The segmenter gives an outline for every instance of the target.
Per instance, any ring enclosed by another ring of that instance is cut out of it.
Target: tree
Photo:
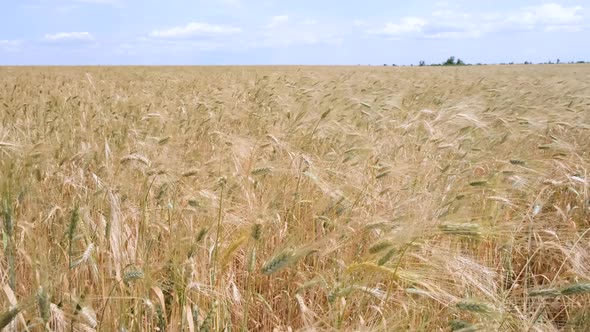
[[[455,57],[453,56],[449,57],[443,64],[445,66],[451,66],[455,65]]]
[[[420,60],[422,61],[419,61],[419,66],[425,66],[426,64],[424,60]]]
[[[456,65],[460,66],[464,66],[465,64],[463,60],[459,58],[458,58],[456,62]]]

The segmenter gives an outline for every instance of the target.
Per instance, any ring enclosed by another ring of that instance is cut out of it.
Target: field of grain
[[[500,66],[445,68],[330,67],[0,68],[0,177],[2,249],[0,253],[0,325],[10,331],[333,331],[586,331],[590,325],[590,65]]]

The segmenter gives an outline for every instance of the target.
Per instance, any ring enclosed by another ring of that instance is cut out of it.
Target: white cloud
[[[438,39],[476,38],[489,33],[524,31],[560,31],[565,32],[578,31],[583,28],[584,19],[581,13],[583,9],[580,5],[568,7],[553,3],[536,6],[530,6],[507,12],[499,12],[480,14],[469,13],[439,8],[426,17],[405,17],[396,22],[390,22],[379,28],[366,31],[370,34],[388,38],[402,38],[406,37]]]
[[[311,19],[306,19],[300,22],[302,23],[300,24],[305,25],[315,25],[319,22],[317,20]]]
[[[280,15],[272,17],[271,22],[266,26],[269,28],[273,28],[286,23],[289,21],[289,16],[287,15]]]
[[[398,37],[408,35],[415,35],[421,33],[428,23],[425,19],[416,17],[406,17],[401,19],[399,23],[386,23],[385,27],[381,29],[369,31],[369,33],[385,36],[392,37]]]
[[[578,32],[582,30],[582,26],[576,25],[552,25],[545,27],[544,31],[551,32]]]
[[[457,31],[447,31],[433,32],[429,34],[424,35],[423,37],[429,39],[453,39],[476,38],[482,36],[482,31],[474,29],[473,30]]]
[[[63,33],[49,34],[45,34],[44,40],[48,42],[91,42],[95,40],[94,36],[88,32],[61,32]]]
[[[551,4],[545,4],[540,6],[527,8],[525,14],[525,19],[531,21],[531,23],[536,23],[552,25],[567,25],[577,23],[583,19],[579,13],[584,9],[580,6],[568,7],[564,7],[558,4],[553,3]]]
[[[10,52],[14,52],[19,51],[22,45],[22,41],[18,40],[0,40],[0,51]]]
[[[530,29],[542,28],[546,30],[557,30],[560,28],[570,28],[577,25],[582,22],[583,18],[580,14],[583,8],[580,6],[565,7],[559,4],[552,3],[536,6],[526,7],[520,12],[509,17],[508,21],[513,24],[523,26]]]
[[[0,40],[0,45],[5,46],[14,46],[20,44],[20,41],[16,40]]]
[[[237,27],[221,25],[215,25],[204,23],[193,22],[186,25],[163,30],[155,30],[150,33],[149,36],[154,38],[177,39],[187,39],[201,37],[210,37],[240,33],[242,30]]]

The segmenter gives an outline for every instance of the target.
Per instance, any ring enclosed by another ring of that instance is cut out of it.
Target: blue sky
[[[488,63],[560,60],[590,60],[590,3],[586,0],[555,0],[547,1],[508,0],[450,1],[427,0],[405,1],[367,0],[363,1],[311,0],[284,1],[272,0],[30,0],[16,1],[6,0],[0,6],[0,65],[7,65],[156,64],[216,65],[221,64],[416,64],[421,60],[431,63],[440,63],[453,54],[470,63],[484,62]]]

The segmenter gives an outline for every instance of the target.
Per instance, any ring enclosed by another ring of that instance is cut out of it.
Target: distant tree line
[[[465,62],[460,58],[454,57],[456,56],[451,56],[445,61],[441,63],[426,64],[425,60],[419,60],[418,66],[461,66],[482,65],[486,65],[485,63],[481,63],[471,64]],[[546,62],[541,62],[536,64],[564,64],[567,62],[562,62],[560,59],[556,59],[556,61],[549,60]],[[571,61],[566,64],[581,64],[590,63],[585,61]],[[518,63],[511,62],[506,63],[500,63],[500,65],[513,65]],[[520,64],[528,65],[535,64],[530,61],[526,61]],[[386,64],[383,66],[387,66]],[[395,64],[392,66],[396,66]]]

